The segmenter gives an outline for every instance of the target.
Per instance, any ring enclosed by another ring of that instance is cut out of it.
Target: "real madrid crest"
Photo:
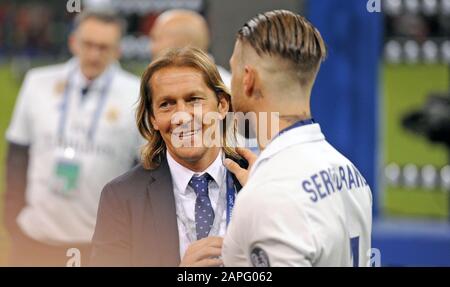
[[[107,122],[112,124],[117,122],[119,118],[120,114],[119,108],[115,106],[111,106],[107,109],[106,114],[106,118]]]
[[[54,87],[54,94],[56,97],[60,97],[63,93],[66,87],[67,81],[65,80],[61,80],[57,81]]]
[[[251,252],[250,256],[253,267],[270,267],[269,257],[268,256],[266,252],[262,249],[258,247],[254,247],[251,251]]]

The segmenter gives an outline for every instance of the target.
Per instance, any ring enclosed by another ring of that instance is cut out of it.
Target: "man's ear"
[[[122,56],[123,51],[122,50],[121,46],[119,46],[116,51],[115,55],[115,59],[118,60],[120,60]]]
[[[122,56],[123,51],[122,49],[122,45],[120,44],[121,40],[120,39],[122,38],[120,38],[116,47],[115,46],[114,56],[115,60],[119,61]]]
[[[245,65],[244,70],[243,82],[244,92],[245,96],[250,97],[252,96],[255,88],[256,72],[256,71],[253,67],[249,65]]]
[[[79,50],[79,46],[78,42],[76,38],[75,32],[74,32],[69,36],[68,41],[68,43],[69,49],[74,56],[78,55]]]
[[[221,115],[222,121],[226,116],[226,115],[230,110],[230,103],[226,96],[222,94],[220,94],[218,95],[219,103],[218,108],[219,112]]]
[[[159,126],[158,126],[156,121],[153,115],[151,115],[149,116],[151,124],[152,125],[154,130],[159,131]]]

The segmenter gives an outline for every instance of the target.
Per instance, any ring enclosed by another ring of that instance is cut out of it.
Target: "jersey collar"
[[[325,137],[321,131],[320,125],[316,123],[285,130],[281,133],[268,144],[266,148],[262,151],[257,160],[251,169],[250,174],[252,175],[257,168],[258,165],[272,157],[281,151],[290,147],[296,145],[314,142],[321,141],[325,140]]]

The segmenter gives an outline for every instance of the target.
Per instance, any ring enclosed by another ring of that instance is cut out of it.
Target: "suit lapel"
[[[154,228],[153,237],[158,239],[153,246],[153,254],[158,254],[159,257],[158,266],[178,266],[180,262],[179,245],[179,238],[177,221],[175,200],[173,192],[173,186],[169,168],[166,159],[164,159],[159,168],[152,172],[152,178],[147,187],[147,191],[149,195],[152,213],[152,220]]]

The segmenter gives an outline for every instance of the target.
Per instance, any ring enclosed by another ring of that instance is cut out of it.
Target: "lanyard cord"
[[[89,141],[93,140],[98,123],[102,112],[106,102],[110,86],[111,86],[113,74],[112,71],[107,74],[105,81],[105,84],[102,89],[94,115],[93,115],[90,127],[88,131],[87,137]],[[58,135],[59,139],[64,138],[69,108],[70,93],[72,88],[72,82],[76,69],[76,68],[70,72],[67,78],[67,82],[64,90],[63,97],[63,102],[61,106],[61,112],[59,122],[58,131]]]

